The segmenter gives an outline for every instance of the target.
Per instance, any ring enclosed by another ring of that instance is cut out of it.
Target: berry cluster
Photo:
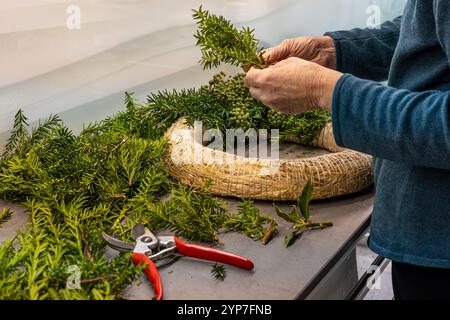
[[[262,104],[251,97],[248,90],[244,85],[243,81],[245,74],[241,73],[234,76],[227,76],[223,71],[214,76],[207,86],[203,86],[201,90],[204,90],[213,94],[224,103],[228,105],[230,110],[228,118],[226,120],[227,126],[230,128],[241,128],[244,130],[251,128],[261,128],[264,126],[262,120],[266,117],[267,109]]]
[[[245,74],[241,73],[231,76],[227,76],[223,71],[213,76],[208,85],[202,86],[200,92],[204,94],[211,94],[220,101],[220,104],[225,106],[227,111],[224,115],[223,121],[226,128],[235,129],[240,128],[245,131],[251,128],[258,129],[280,129],[280,137],[296,136],[301,142],[308,143],[313,139],[330,119],[330,115],[326,112],[321,110],[315,110],[298,115],[292,116],[283,114],[268,108],[258,101],[252,98],[248,90],[244,84],[244,78]],[[207,114],[202,116],[208,118]]]

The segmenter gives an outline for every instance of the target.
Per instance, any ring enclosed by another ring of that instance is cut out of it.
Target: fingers
[[[272,55],[273,57],[272,51],[275,49],[273,48],[267,48],[263,53],[262,57],[267,66],[273,63],[272,60]]]
[[[254,98],[262,102],[265,100],[265,90],[262,89],[263,84],[262,82],[264,71],[259,69],[251,68],[244,79],[244,83],[247,88],[249,88],[250,95]]]
[[[279,95],[277,94],[278,88],[270,85],[266,80],[267,76],[263,71],[255,70],[249,74],[251,75],[246,79],[246,85],[249,89],[250,95],[255,99],[261,102],[266,106],[270,106],[278,102]]]
[[[297,43],[296,39],[285,39],[278,45],[272,48],[267,49],[263,55],[266,65],[271,65],[290,57],[296,56],[296,43]]]
[[[264,62],[265,60],[266,65],[271,65],[280,61],[284,59],[286,55],[286,51],[284,46],[282,44],[275,47],[267,49],[264,53],[263,56]]]
[[[262,56],[263,61],[267,67],[268,66],[269,66],[279,61],[279,59],[278,61],[280,55],[277,48],[268,48],[263,51]],[[252,65],[243,65],[241,66],[244,72],[247,73],[252,67]]]
[[[271,67],[272,69],[276,69],[284,66],[290,63],[292,59],[298,59],[296,58],[287,58],[289,59],[282,60],[273,64]]]
[[[254,68],[250,68],[250,69],[247,73],[244,79],[244,85],[248,88],[260,88],[261,86],[261,81],[262,75],[265,71],[258,69]]]
[[[249,88],[250,95],[255,99],[261,101],[261,100],[263,97],[263,90],[262,90],[259,88],[258,88],[253,87]]]
[[[275,104],[275,102],[272,95],[263,90],[259,88],[250,88],[249,90],[252,97],[257,100],[259,101],[266,106],[270,107],[270,106]]]

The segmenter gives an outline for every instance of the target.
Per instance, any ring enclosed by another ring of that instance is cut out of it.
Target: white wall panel
[[[13,115],[19,106],[25,110],[31,121],[46,117],[51,113],[63,113],[65,119],[76,127],[83,121],[96,120],[121,108],[122,92],[126,90],[134,90],[140,97],[155,89],[198,85],[212,73],[202,73],[197,64],[199,52],[194,45],[193,33],[195,29],[190,10],[202,4],[210,11],[225,15],[238,25],[249,25],[257,29],[257,35],[265,46],[273,45],[287,37],[320,34],[328,30],[342,29],[365,25],[367,18],[366,10],[369,4],[378,4],[382,10],[382,19],[389,19],[401,13],[404,0],[241,0],[205,1],[182,0],[0,0],[0,132],[9,131]],[[74,4],[81,8],[81,30],[68,30],[66,26],[67,7]]]

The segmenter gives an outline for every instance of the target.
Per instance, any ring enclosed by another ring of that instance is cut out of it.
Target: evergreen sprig
[[[3,156],[4,157],[10,156],[20,145],[22,143],[28,138],[28,132],[26,128],[28,127],[27,118],[24,113],[20,108],[14,118],[14,122],[13,129],[9,138],[6,145],[5,144]]]
[[[216,263],[217,264],[212,265],[212,268],[211,273],[214,277],[215,279],[223,282],[226,276],[226,270],[224,265],[220,265]]]
[[[176,182],[173,186],[165,201],[155,203],[149,201],[143,197],[136,196],[132,201],[133,205],[133,212],[129,217],[128,223],[130,227],[138,222],[144,223],[153,230],[159,230],[164,229],[169,230],[182,237],[192,240],[211,243],[217,242],[217,231],[225,224],[228,219],[228,213],[225,204],[215,197],[210,194],[208,190],[185,186]]]
[[[239,29],[235,28],[233,24],[222,16],[211,14],[200,6],[198,10],[194,10],[193,17],[196,21],[198,29],[194,36],[197,40],[197,44],[201,49],[202,53],[202,57],[200,61],[204,69],[208,69],[219,66],[222,63],[227,63],[236,66],[241,66],[246,67],[255,66],[261,68],[265,65],[262,56],[262,49],[258,48],[259,41],[254,37],[254,30],[247,27]]]
[[[225,223],[224,226],[233,230],[242,232],[249,237],[255,240],[261,240],[266,237],[269,230],[273,230],[276,226],[276,222],[272,218],[260,214],[260,210],[256,207],[253,201],[248,199],[243,199],[238,206],[238,215],[230,217]],[[263,242],[267,243],[271,239],[267,239]]]
[[[12,213],[10,209],[8,208],[3,208],[0,212],[0,226],[6,222],[11,219],[12,215]]]

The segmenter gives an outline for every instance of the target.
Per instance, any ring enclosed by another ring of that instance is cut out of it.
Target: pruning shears
[[[215,249],[210,247],[186,242],[175,236],[156,236],[147,228],[142,224],[136,224],[132,230],[132,237],[135,243],[130,243],[119,240],[103,232],[103,238],[111,248],[115,249],[122,252],[132,251],[132,261],[137,265],[145,265],[144,271],[153,287],[154,292],[157,300],[162,300],[163,296],[163,288],[159,272],[155,264],[155,262],[169,257],[176,253],[177,254],[205,260],[213,261],[230,265],[248,270],[253,270],[254,264],[249,259],[221,250]]]

